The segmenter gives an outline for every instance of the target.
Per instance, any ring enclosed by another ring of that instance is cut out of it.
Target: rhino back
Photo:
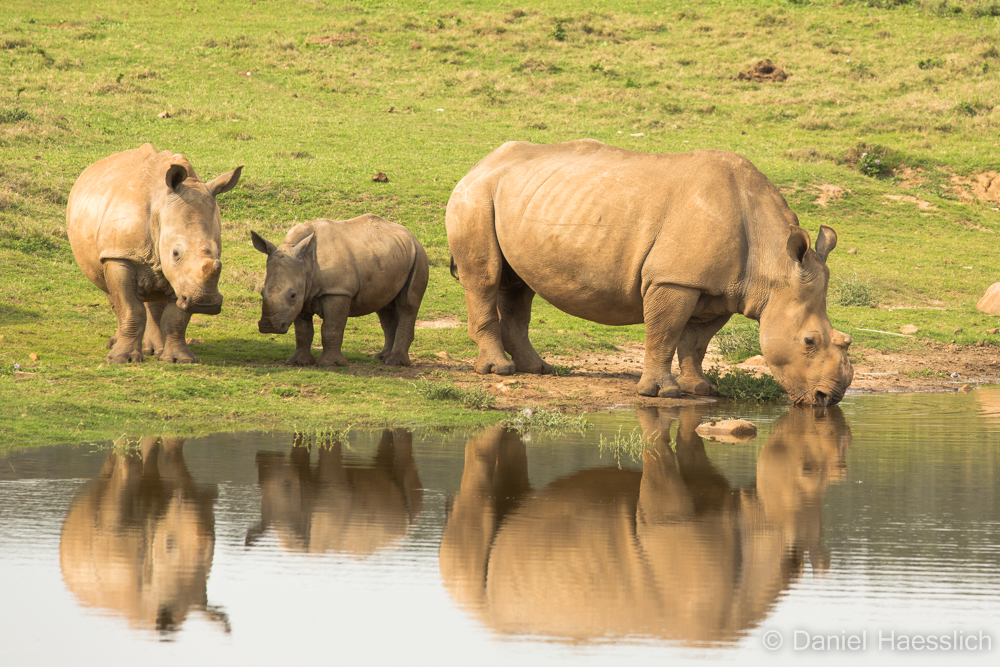
[[[294,243],[315,231],[317,238],[316,250],[319,275],[313,278],[318,281],[319,291],[314,298],[327,295],[348,296],[352,298],[351,316],[363,315],[376,311],[391,302],[407,282],[415,262],[426,261],[426,254],[412,233],[404,227],[370,214],[340,221],[321,219],[293,228],[285,239],[285,243]]]
[[[126,151],[104,158],[85,169],[72,188],[67,206],[67,232],[75,259],[86,276],[99,287],[107,292],[101,261],[107,259],[125,259],[158,271],[159,261],[151,228],[151,211],[153,200],[152,183],[162,162],[172,155],[168,152],[157,153],[150,143],[139,148]]]
[[[651,284],[678,284],[718,296],[738,291],[744,283],[757,233],[746,230],[763,220],[780,231],[783,243],[788,222],[780,207],[788,208],[776,190],[745,158],[730,152],[706,150],[670,155],[633,152],[588,140],[545,146],[507,143],[470,172],[470,187],[493,189],[496,235],[505,258],[517,274],[541,296],[566,312],[612,325],[642,322],[642,296]]]

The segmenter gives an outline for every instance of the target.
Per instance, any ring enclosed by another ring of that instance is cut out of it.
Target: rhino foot
[[[672,376],[668,375],[664,377],[656,378],[650,376],[644,373],[637,386],[637,390],[638,394],[651,397],[680,398],[682,391]]]
[[[718,395],[718,391],[716,387],[710,383],[707,379],[701,378],[687,378],[682,376],[677,379],[677,383],[682,392],[686,394],[705,396],[711,396]]]
[[[348,365],[348,360],[339,352],[323,352],[316,364],[321,367],[346,366]]]
[[[502,361],[481,357],[477,361],[475,365],[475,371],[480,374],[487,374],[494,373],[498,375],[513,375],[516,371],[515,363],[505,358],[507,357],[501,355]]]
[[[143,354],[138,349],[128,352],[115,355],[110,353],[106,357],[107,362],[112,364],[136,363],[145,361]]]
[[[290,366],[307,366],[316,365],[316,360],[312,353],[307,349],[302,351],[296,351],[285,363]]]
[[[161,353],[158,357],[160,361],[170,363],[197,363],[197,358],[189,351],[181,351],[171,352],[167,351]]]
[[[114,346],[117,341],[117,336],[113,336],[108,338],[106,345],[106,349],[111,350]]]
[[[381,356],[381,359],[386,366],[410,366],[411,362],[407,352],[395,353],[394,351]],[[375,358],[379,358],[378,354]]]
[[[536,374],[552,374],[552,365],[539,358],[536,362],[522,363],[515,363],[517,372]]]

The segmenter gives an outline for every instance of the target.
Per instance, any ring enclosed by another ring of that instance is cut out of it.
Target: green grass
[[[494,396],[481,387],[477,386],[470,389],[465,389],[446,382],[434,382],[423,379],[414,385],[418,393],[425,398],[437,401],[453,400],[471,409],[478,410],[487,410],[493,407],[495,400]]]
[[[641,462],[643,454],[647,448],[651,447],[660,434],[655,432],[648,437],[644,437],[641,427],[636,427],[624,434],[621,425],[613,437],[607,438],[601,433],[598,445],[602,459],[606,454],[615,460],[617,466],[620,470],[623,459],[627,458],[636,463]]]
[[[717,368],[706,369],[705,375],[717,388],[720,396],[740,401],[755,402],[766,402],[782,400],[786,396],[785,392],[772,376],[765,374],[758,374],[738,368],[732,368],[723,376]]]
[[[975,175],[995,169],[1000,97],[997,3],[872,1],[868,3],[727,1],[698,5],[667,0],[518,3],[313,0],[293,3],[193,0],[182,5],[119,0],[72,0],[57,3],[11,0],[0,8],[0,367],[19,363],[32,377],[0,376],[0,439],[21,443],[103,438],[120,429],[290,428],[294,424],[481,423],[503,416],[423,397],[401,376],[369,360],[382,344],[375,316],[351,320],[343,348],[353,367],[331,371],[284,368],[294,341],[256,333],[263,259],[249,244],[250,229],[276,240],[294,223],[322,216],[344,218],[371,211],[409,227],[426,247],[433,267],[420,317],[465,316],[461,287],[449,277],[444,211],[452,186],[482,157],[508,139],[551,142],[590,137],[632,149],[663,153],[717,147],[745,154],[779,187],[813,238],[822,223],[836,228],[840,246],[828,259],[835,287],[846,275],[877,276],[881,308],[830,304],[831,321],[864,348],[918,351],[926,341],[1000,344],[1000,336],[985,334],[998,320],[974,310],[976,301],[1000,273],[1000,203],[968,199]],[[128,370],[103,367],[103,343],[115,327],[105,296],[82,277],[69,251],[64,222],[68,190],[87,164],[145,142],[186,155],[205,180],[245,163],[242,183],[222,198],[224,316],[203,318],[189,329],[202,364],[178,369],[152,362]],[[531,336],[542,356],[612,350],[644,339],[642,326],[611,328],[571,318],[536,300]],[[464,329],[420,330],[410,354],[420,361],[444,350],[458,360],[476,356]],[[781,84],[738,81],[736,75],[765,56],[792,75]],[[876,152],[891,168],[872,177],[857,168],[864,152]],[[857,332],[858,328],[893,331],[910,322],[921,329],[914,340]],[[842,196],[820,205],[823,185],[841,187]],[[748,326],[736,316],[721,335]]]
[[[504,419],[500,422],[502,426],[522,433],[529,432],[541,432],[554,433],[571,431],[582,432],[592,427],[591,423],[586,419],[584,414],[576,415],[567,415],[554,410],[547,410],[532,406]]]

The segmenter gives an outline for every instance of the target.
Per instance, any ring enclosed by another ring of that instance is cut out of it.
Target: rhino
[[[186,157],[166,151],[157,152],[150,143],[105,158],[86,168],[71,188],[67,209],[67,232],[75,260],[86,277],[106,293],[117,319],[117,332],[109,341],[109,363],[143,362],[145,355],[155,354],[163,361],[190,363],[198,361],[185,342],[186,327],[193,313],[219,314],[224,299],[217,289],[221,268],[221,221],[215,197],[234,188],[240,177],[242,166],[203,184]]]
[[[469,333],[480,351],[474,368],[479,374],[548,373],[552,367],[533,349],[528,334],[534,294],[572,315],[607,325],[646,324],[645,359],[637,390],[640,395],[665,397],[716,393],[701,367],[710,340],[736,312],[760,322],[760,345],[768,366],[793,402],[830,405],[840,401],[854,375],[847,353],[852,337],[833,329],[825,312],[829,273],[825,260],[838,242],[835,230],[821,225],[814,250],[809,236],[774,185],[744,157],[727,151],[700,150],[679,154],[642,154],[588,139],[548,145],[509,141],[482,159],[456,186],[447,205],[446,226],[453,273],[465,290]],[[675,350],[679,363],[679,376],[671,373]]]
[[[758,459],[756,483],[736,489],[712,463],[696,430],[702,416],[695,405],[682,408],[645,408],[638,415],[647,447],[641,452],[642,472],[606,466],[579,471],[533,491],[529,483],[526,449],[518,433],[497,427],[467,441],[465,468],[445,526],[439,552],[439,568],[451,599],[489,628],[502,635],[538,635],[574,641],[603,641],[616,636],[642,636],[694,644],[738,641],[748,629],[761,623],[781,596],[799,578],[808,559],[816,573],[829,569],[829,556],[822,544],[822,500],[830,483],[843,478],[851,431],[838,407],[795,406],[777,422]],[[670,435],[673,422],[679,422],[673,446]]]
[[[254,248],[267,255],[266,273],[262,296],[262,315],[257,325],[261,333],[286,333],[291,323],[295,325],[296,349],[286,363],[293,366],[344,366],[348,363],[341,350],[347,318],[376,312],[384,333],[384,347],[374,356],[390,366],[407,366],[411,364],[408,351],[413,340],[416,317],[428,282],[429,268],[426,252],[411,232],[404,227],[370,214],[347,220],[319,219],[292,227],[280,248],[252,231],[251,238]],[[323,351],[318,360],[312,354],[313,314],[323,319],[321,334]]]
[[[249,547],[272,528],[276,530],[280,543],[288,551],[316,554],[334,552],[363,557],[398,545],[416,524],[423,507],[423,492],[412,452],[412,433],[403,429],[384,429],[375,455],[368,466],[349,456],[344,458],[341,441],[319,447],[317,466],[310,467],[310,452],[298,437],[288,458],[277,452],[259,451],[256,457],[261,494],[261,522],[248,531],[245,543]]]
[[[63,524],[59,546],[60,566],[66,586],[82,604],[122,616],[136,628],[153,629],[168,637],[178,631],[191,612],[197,612],[217,623],[225,633],[231,631],[226,611],[208,602],[207,582],[212,566],[215,541],[214,520],[215,486],[195,484],[185,463],[183,453],[184,438],[169,437],[142,437],[138,453],[122,447],[110,452],[96,482],[76,495]]]

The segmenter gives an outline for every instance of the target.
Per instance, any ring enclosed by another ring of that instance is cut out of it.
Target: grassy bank
[[[41,442],[105,437],[124,430],[290,427],[296,424],[466,423],[500,418],[455,401],[435,400],[416,391],[411,381],[368,360],[382,339],[374,316],[351,321],[344,342],[351,369],[320,372],[282,367],[294,344],[292,336],[262,336],[255,330],[264,260],[249,244],[250,229],[277,241],[295,221],[373,212],[411,228],[428,250],[433,272],[420,317],[465,316],[461,287],[448,276],[443,212],[451,189],[477,160],[508,139],[553,142],[589,137],[641,151],[674,152],[711,146],[745,154],[778,185],[813,237],[821,223],[836,228],[841,242],[832,256],[831,320],[864,350],[917,349],[926,340],[1000,344],[987,330],[1000,325],[973,307],[988,285],[1000,278],[1000,194],[988,189],[1000,134],[1000,10],[988,3],[720,2],[693,6],[678,2],[436,2],[252,2],[229,0],[157,4],[117,0],[55,3],[15,0],[0,5],[0,399],[0,440]],[[115,329],[104,295],[83,278],[69,253],[64,221],[67,193],[78,174],[96,159],[146,142],[187,155],[205,180],[245,163],[241,185],[222,197],[224,316],[197,318],[189,330],[202,364],[177,368],[153,362],[125,368],[103,366],[103,342]],[[610,328],[576,320],[538,303],[532,336],[542,355],[610,349],[642,338],[642,327]],[[441,350],[458,359],[475,355],[464,328],[419,330],[411,356],[430,360]],[[738,75],[766,57],[789,75],[781,82],[741,80]],[[905,323],[920,327],[914,339],[860,330],[896,331]]]

